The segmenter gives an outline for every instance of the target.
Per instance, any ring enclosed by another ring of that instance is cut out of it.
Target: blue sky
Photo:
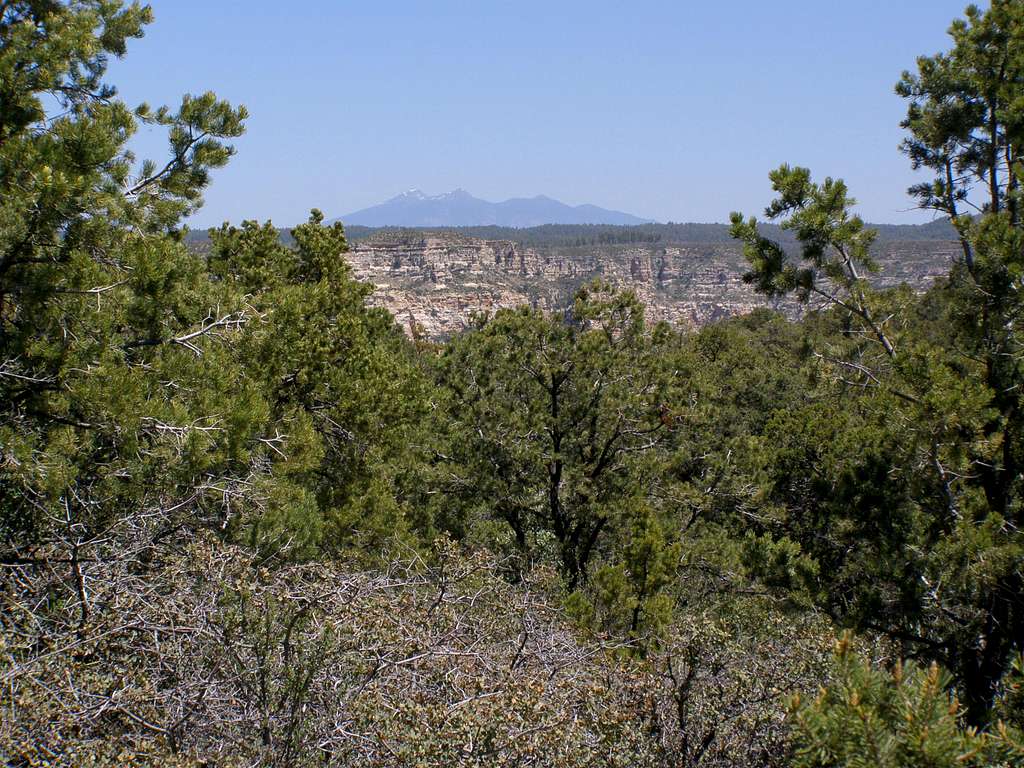
[[[545,194],[572,204],[591,203],[665,221],[725,221],[731,209],[758,214],[771,196],[766,173],[783,161],[808,166],[817,174],[846,178],[865,218],[877,222],[917,222],[930,217],[912,210],[904,189],[916,180],[898,149],[904,106],[892,85],[918,55],[948,48],[945,30],[966,4],[965,0],[719,2],[474,0],[305,0],[150,0],[157,20],[110,73],[127,102],[175,103],[182,93],[210,90],[251,110],[247,134],[235,143],[239,153],[228,168],[218,172],[194,227],[253,218],[285,225],[302,221],[313,206],[333,217],[371,205],[414,187],[434,194],[460,187],[488,200]],[[151,156],[162,150],[159,133],[147,130],[138,140],[139,153]]]

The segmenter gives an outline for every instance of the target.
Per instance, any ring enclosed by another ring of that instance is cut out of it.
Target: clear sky
[[[182,93],[210,90],[251,110],[247,134],[236,142],[238,157],[218,172],[194,227],[252,218],[294,225],[316,206],[331,217],[366,207],[414,187],[434,194],[460,187],[488,200],[545,194],[571,204],[590,203],[664,221],[725,221],[731,209],[759,214],[770,197],[766,172],[783,161],[808,166],[817,174],[846,178],[865,218],[875,222],[918,222],[930,217],[912,210],[904,189],[916,179],[898,150],[904,106],[892,86],[917,55],[947,49],[946,30],[966,0],[721,0],[700,3],[687,0],[515,0],[150,0],[157,20],[110,73],[127,102],[175,103]],[[156,155],[155,132],[139,138],[140,154]]]

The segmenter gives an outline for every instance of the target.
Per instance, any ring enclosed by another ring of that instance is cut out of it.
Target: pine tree
[[[245,403],[253,395],[237,368],[225,364],[225,349],[217,340],[251,318],[241,299],[208,280],[203,263],[180,243],[180,219],[198,206],[212,170],[224,165],[234,151],[224,141],[241,134],[246,113],[208,95],[185,97],[178,109],[128,108],[104,79],[109,56],[122,56],[130,39],[140,37],[152,14],[138,3],[84,1],[5,3],[0,21],[0,296],[0,488],[0,531],[4,562],[38,561],[48,543],[61,547],[78,594],[81,624],[87,623],[89,611],[82,582],[82,551],[133,525],[124,511],[139,515],[202,496],[219,474],[250,462],[244,446],[258,432],[262,414]],[[137,164],[127,146],[132,135],[143,122],[167,129],[170,160]]]
[[[651,455],[670,432],[661,415],[672,381],[659,351],[668,343],[665,329],[646,331],[642,307],[631,293],[617,293],[598,283],[578,292],[571,312],[562,317],[528,309],[502,310],[448,345],[440,362],[440,380],[448,393],[445,412],[452,477],[446,485],[460,513],[448,526],[462,535],[492,519],[506,526],[514,550],[531,559],[554,556],[572,591],[587,581],[593,560],[621,530],[629,529],[631,510],[643,510],[642,500],[657,480]]]
[[[1018,765],[1024,758],[1024,740],[1021,733],[1002,724],[991,734],[984,734],[963,725],[958,700],[949,690],[951,678],[935,664],[924,668],[912,662],[896,664],[891,671],[878,669],[856,654],[847,638],[837,644],[833,682],[813,699],[794,699],[791,713],[794,768],[957,768],[964,765],[985,768]]]

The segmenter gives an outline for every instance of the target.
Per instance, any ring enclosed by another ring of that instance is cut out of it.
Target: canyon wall
[[[746,267],[740,245],[729,243],[649,244],[527,247],[511,241],[478,239],[452,234],[385,233],[354,243],[346,256],[356,276],[377,286],[371,301],[390,310],[409,333],[438,341],[466,328],[473,314],[526,304],[548,310],[565,307],[578,286],[599,277],[619,287],[632,289],[647,307],[649,319],[695,326],[762,307],[773,308],[795,317],[802,309],[794,300],[772,301],[758,295],[741,280]],[[890,287],[905,282],[920,291],[946,272],[959,247],[948,240],[879,243],[875,255],[882,268],[871,280],[879,287]]]

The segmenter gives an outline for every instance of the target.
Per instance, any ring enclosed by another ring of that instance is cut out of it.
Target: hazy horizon
[[[150,0],[156,19],[144,39],[130,42],[127,58],[112,64],[110,77],[127,102],[176,103],[182,93],[208,90],[249,108],[248,134],[236,142],[238,156],[214,177],[205,208],[189,222],[195,228],[254,218],[291,226],[317,206],[330,218],[376,205],[414,187],[436,194],[461,188],[489,202],[545,195],[572,206],[593,205],[663,222],[726,222],[730,210],[759,213],[771,195],[766,172],[783,161],[808,166],[817,175],[846,178],[864,219],[877,223],[924,223],[932,215],[914,209],[904,190],[919,179],[898,149],[905,105],[892,91],[902,69],[913,68],[916,56],[948,48],[947,26],[964,11],[964,0],[912,0],[898,5],[871,1],[834,8],[803,0],[772,7],[744,2],[696,3],[638,2],[627,8],[609,2],[497,3],[485,10],[467,2],[307,3],[301,15],[269,0],[208,4],[193,0]],[[161,157],[166,153],[158,130],[146,129],[135,143],[140,156]]]

